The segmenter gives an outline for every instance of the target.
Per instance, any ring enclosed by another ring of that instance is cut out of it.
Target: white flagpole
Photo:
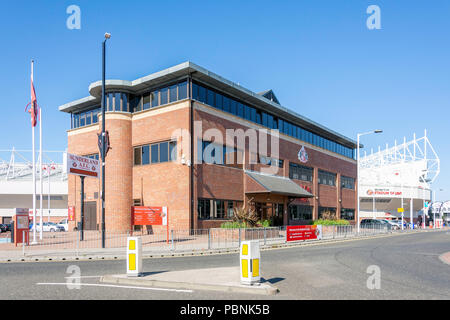
[[[48,222],[50,222],[50,181],[51,165],[49,164],[47,168],[48,180]]]
[[[33,163],[32,167],[33,173],[32,172],[33,182],[33,239],[32,244],[36,244],[36,230],[37,226],[36,221],[36,174],[35,147],[35,132],[33,124],[32,127],[32,159]],[[32,59],[31,64],[31,79],[33,83],[33,70],[34,62]],[[33,113],[33,108],[34,106],[33,105],[31,110]],[[33,99],[33,97],[30,98]]]
[[[42,161],[43,154],[42,151],[42,115],[41,108],[39,108],[39,115],[40,125],[39,123],[40,131],[40,159],[39,163],[40,173],[40,222],[41,227],[40,232],[40,240],[42,240],[43,236],[43,190]]]

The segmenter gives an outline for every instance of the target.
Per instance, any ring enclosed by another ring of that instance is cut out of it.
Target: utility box
[[[128,237],[127,240],[127,277],[138,277],[142,275],[142,239],[139,237]]]
[[[13,220],[14,222],[14,231],[13,229],[14,237],[14,243],[16,247],[20,243],[29,245],[29,208],[15,208]],[[34,221],[33,227],[36,228]]]
[[[257,240],[255,241],[245,241],[241,242],[240,253],[240,273],[241,283],[247,285],[260,285],[261,275],[260,270],[261,266],[260,253],[260,248],[259,241]]]

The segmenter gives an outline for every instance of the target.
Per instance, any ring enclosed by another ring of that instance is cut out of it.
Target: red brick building
[[[131,209],[132,205],[167,206],[170,212],[169,225],[171,229],[198,229],[215,227],[232,218],[233,209],[244,204],[255,209],[263,220],[270,220],[272,225],[303,224],[319,218],[326,212],[354,222],[356,203],[356,162],[354,158],[355,142],[280,105],[275,95],[271,90],[257,94],[189,62],[132,81],[106,80],[106,129],[109,133],[111,148],[106,157],[105,230],[126,231],[131,229]],[[90,96],[61,106],[59,110],[71,114],[71,128],[68,132],[68,153],[99,158],[97,135],[101,130],[101,81],[89,86]],[[89,178],[85,180],[85,225],[87,229],[98,229],[101,224],[101,180]],[[77,222],[80,218],[80,178],[70,175],[68,183],[68,206],[75,206]],[[246,137],[239,144],[239,138],[227,139],[227,130],[240,130],[233,134],[245,133]],[[270,130],[266,143],[263,134],[265,129]]]

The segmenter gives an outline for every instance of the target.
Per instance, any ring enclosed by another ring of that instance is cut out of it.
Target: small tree
[[[233,221],[237,222],[242,223],[249,227],[256,227],[258,223],[259,218],[255,210],[251,208],[249,208],[244,205],[245,206],[234,208],[234,212]]]
[[[326,220],[336,220],[336,214],[328,210],[322,213],[322,215],[321,219]]]

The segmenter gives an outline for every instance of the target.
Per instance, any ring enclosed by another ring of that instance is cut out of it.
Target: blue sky
[[[0,37],[2,44],[0,55],[0,82],[2,119],[0,149],[17,148],[31,149],[29,117],[23,110],[29,99],[30,60],[35,58],[35,82],[39,104],[45,109],[44,128],[45,150],[64,150],[67,144],[66,130],[70,127],[70,117],[58,111],[57,106],[88,95],[88,85],[101,78],[101,41],[106,30],[113,35],[108,45],[107,78],[132,80],[188,60],[200,65],[255,92],[273,88],[282,105],[356,140],[356,133],[378,128],[385,130],[381,135],[365,136],[362,142],[368,150],[403,140],[404,135],[410,140],[415,131],[421,137],[425,128],[441,160],[441,173],[434,186],[438,199],[450,198],[450,110],[450,43],[448,39],[450,28],[450,1],[355,0],[263,1],[82,1],[78,0],[64,1],[12,1],[0,11]],[[370,30],[366,27],[367,7],[373,3],[381,8],[381,30]],[[66,8],[73,3],[81,8],[81,30],[68,30]]]

